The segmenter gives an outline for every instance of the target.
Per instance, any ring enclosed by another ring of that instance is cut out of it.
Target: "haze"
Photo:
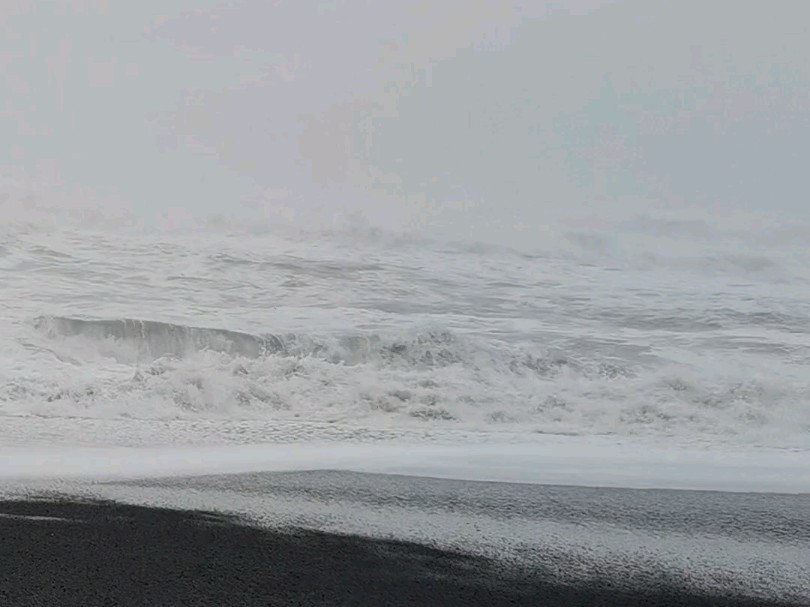
[[[803,221],[808,218],[804,162],[810,155],[810,12],[802,2],[557,2],[497,0],[352,0],[327,2],[175,0],[125,1],[5,1],[1,13],[0,172],[7,188],[31,188],[56,200],[93,200],[108,210],[123,204],[142,217],[173,225],[212,215],[325,226],[352,224],[527,246],[544,233],[572,224],[607,230],[629,220],[683,219],[713,224]]]

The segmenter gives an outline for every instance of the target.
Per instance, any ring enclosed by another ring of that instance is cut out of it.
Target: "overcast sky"
[[[292,222],[342,222],[349,216],[383,227],[446,231],[457,236],[514,242],[567,222],[603,225],[639,215],[729,218],[756,215],[810,218],[806,168],[810,153],[810,13],[805,2],[702,1],[386,0],[107,0],[4,0],[0,14],[0,174],[63,191],[93,192],[100,200],[123,200],[143,216],[221,213],[283,217]]]

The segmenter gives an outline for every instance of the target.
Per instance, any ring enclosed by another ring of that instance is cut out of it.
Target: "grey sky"
[[[213,212],[283,216],[292,221],[341,221],[354,212],[373,225],[439,230],[473,238],[526,242],[562,222],[605,226],[638,214],[729,217],[749,213],[809,217],[804,165],[810,154],[810,14],[804,2],[667,2],[659,0],[555,2],[506,0],[160,1],[15,1],[0,7],[0,138],[0,173],[65,189],[76,187],[125,201],[145,215],[182,211],[197,215]]]

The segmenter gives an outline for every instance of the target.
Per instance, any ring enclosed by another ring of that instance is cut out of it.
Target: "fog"
[[[466,0],[224,1],[177,0],[129,2],[9,0],[0,8],[0,87],[0,171],[5,189],[28,190],[64,205],[92,203],[110,209],[125,206],[140,217],[172,226],[211,215],[324,226],[353,224],[526,246],[547,233],[574,225],[609,231],[628,222],[687,221],[697,225],[784,223],[809,219],[803,161],[810,156],[810,11],[804,3],[617,1]]]

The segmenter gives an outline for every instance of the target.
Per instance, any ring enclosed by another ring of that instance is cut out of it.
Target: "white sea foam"
[[[13,416],[159,419],[298,420],[390,429],[435,427],[458,430],[635,435],[779,446],[810,446],[810,383],[806,371],[810,356],[810,292],[801,247],[761,247],[755,255],[740,248],[741,233],[713,250],[702,245],[711,226],[688,229],[692,246],[672,247],[668,257],[648,246],[667,222],[637,222],[626,228],[627,244],[617,248],[601,236],[568,235],[530,254],[496,247],[453,244],[353,228],[329,233],[255,229],[222,222],[184,231],[149,230],[131,223],[115,226],[76,214],[48,223],[40,210],[26,216],[18,203],[19,221],[8,223],[0,233],[0,332],[0,415]]]

